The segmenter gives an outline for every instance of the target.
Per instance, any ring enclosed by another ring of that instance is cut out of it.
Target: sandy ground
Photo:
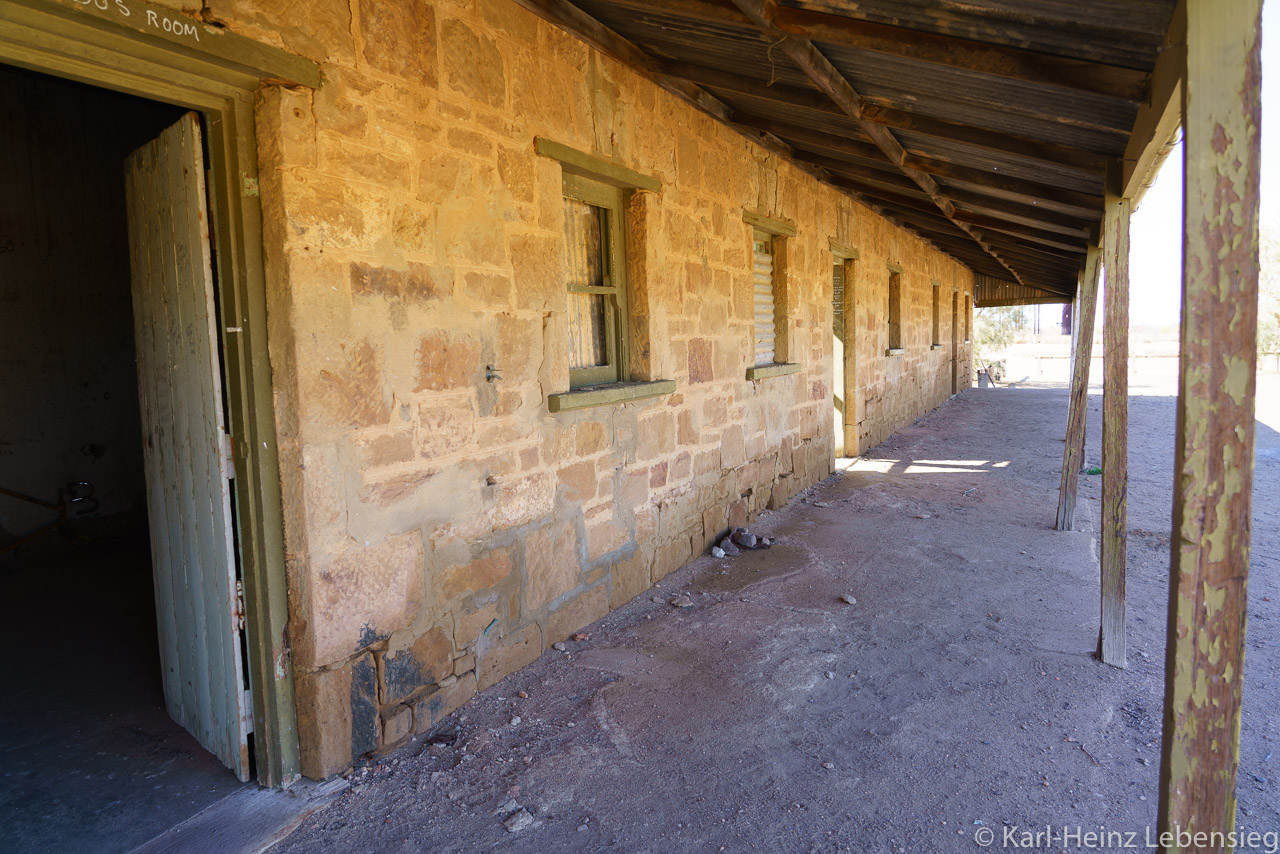
[[[980,850],[975,838],[990,830],[999,849],[1008,832],[1103,828],[1135,833],[1138,845],[1156,818],[1175,407],[1166,375],[1139,377],[1132,405],[1128,670],[1113,669],[1094,660],[1098,605],[1095,530],[1100,479],[1083,475],[1077,532],[1053,531],[1066,411],[1066,389],[1045,375],[1019,387],[968,391],[754,527],[779,538],[777,547],[722,560],[703,557],[587,630],[591,638],[547,654],[459,710],[453,744],[414,743],[356,772],[352,789],[274,850],[278,852],[565,851],[962,852]],[[1280,832],[1280,630],[1273,603],[1280,600],[1280,378],[1264,375],[1259,439],[1238,827]],[[1087,457],[1097,461],[1101,398],[1093,397]],[[532,821],[510,832],[503,821],[523,808]],[[1083,850],[1058,838],[1034,850]],[[688,609],[666,604],[678,592],[692,597]]]

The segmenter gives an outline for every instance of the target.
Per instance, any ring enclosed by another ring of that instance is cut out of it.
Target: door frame
[[[214,272],[221,323],[222,368],[228,425],[235,439],[235,529],[244,590],[248,660],[253,702],[255,766],[260,785],[286,786],[299,778],[298,739],[292,668],[285,632],[288,613],[280,481],[267,336],[266,298],[254,107],[255,92],[266,82],[317,87],[322,79],[317,64],[142,0],[4,0],[0,10],[0,63],[11,65],[197,111],[203,118],[208,159],[210,216],[216,258]]]
[[[861,451],[858,441],[858,425],[863,421],[862,402],[857,380],[858,358],[858,348],[861,338],[857,324],[858,288],[857,278],[860,256],[859,250],[839,243],[832,238],[828,243],[832,258],[831,264],[833,268],[838,265],[844,265],[844,329],[845,335],[842,398],[844,402],[843,425],[844,429],[843,446],[844,458],[858,456]],[[830,381],[834,386],[834,364]]]

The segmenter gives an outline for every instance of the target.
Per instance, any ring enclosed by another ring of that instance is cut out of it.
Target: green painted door
[[[241,655],[243,618],[237,581],[229,478],[234,477],[225,425],[200,124],[197,113],[190,113],[127,158],[125,169],[136,346],[153,572],[164,691],[169,714],[243,780],[249,778],[248,735],[252,721]]]

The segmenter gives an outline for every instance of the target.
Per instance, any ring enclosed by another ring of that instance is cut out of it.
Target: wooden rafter
[[[1057,168],[1074,170],[1092,176],[1100,176],[1105,168],[1107,157],[1102,154],[934,118],[880,105],[868,104],[864,110],[864,119],[890,128],[948,140],[995,152],[1050,164]],[[664,75],[711,88],[794,107],[843,116],[843,112],[820,92],[729,73],[689,63],[659,60],[656,66]]]
[[[770,20],[779,31],[815,42],[900,57],[986,75],[1067,90],[1087,92],[1136,104],[1144,99],[1146,75],[1133,69],[1102,65],[1073,58],[1049,55],[948,35],[925,32],[818,11],[778,6]],[[612,5],[640,12],[659,12],[692,20],[735,26],[750,24],[731,0],[611,0]]]
[[[944,216],[965,232],[1020,283],[1026,284],[1019,273],[968,225],[954,219],[954,205],[931,175],[908,163],[908,154],[888,129],[863,117],[865,102],[848,81],[822,54],[809,39],[785,33],[775,26],[774,19],[778,8],[774,0],[734,0],[735,4],[760,28],[761,32],[790,58],[820,90],[827,94],[848,116],[860,125],[863,131],[901,171],[931,197]]]

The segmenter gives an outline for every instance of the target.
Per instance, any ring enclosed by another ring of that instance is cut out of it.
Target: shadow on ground
[[[1156,819],[1174,409],[1170,397],[1133,400],[1129,670],[1112,669],[1095,661],[1098,579],[1093,533],[1100,479],[1083,475],[1077,532],[1053,531],[1066,411],[1065,388],[969,390],[753,527],[780,539],[776,547],[722,560],[703,557],[587,630],[591,638],[552,652],[478,697],[456,715],[459,739],[450,745],[413,744],[356,773],[357,785],[330,808],[313,816],[275,851],[756,851],[961,852],[977,850],[975,832],[1047,826],[1143,830]],[[1239,827],[1280,829],[1280,789],[1275,782],[1277,630],[1266,600],[1274,597],[1279,444],[1275,433],[1260,427],[1256,532],[1266,529],[1255,550]],[[1100,399],[1093,398],[1088,463],[1096,462]],[[533,823],[509,833],[502,821],[523,807]],[[666,603],[674,593],[688,593],[695,604],[682,610]]]

